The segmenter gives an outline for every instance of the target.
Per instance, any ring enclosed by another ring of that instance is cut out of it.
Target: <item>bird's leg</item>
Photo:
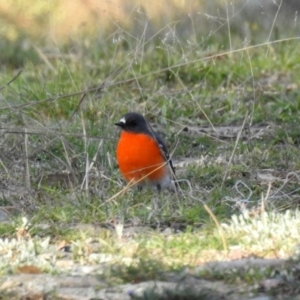
[[[161,191],[161,185],[159,184],[157,184],[157,189],[159,194]]]

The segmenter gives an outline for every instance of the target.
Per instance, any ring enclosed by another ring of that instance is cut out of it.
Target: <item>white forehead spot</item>
[[[125,125],[126,121],[125,117],[124,117],[120,119],[120,123],[124,123]]]

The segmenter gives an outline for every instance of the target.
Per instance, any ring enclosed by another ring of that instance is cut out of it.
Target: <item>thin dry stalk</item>
[[[136,181],[131,180],[123,189],[111,197],[112,198],[107,199],[104,203],[100,205],[100,207],[104,205],[118,197],[118,196],[123,194],[129,189],[133,186],[142,181],[146,178],[151,174],[155,172],[166,165],[169,162],[165,162],[165,163],[160,165],[152,171],[148,173],[144,176],[138,180]]]
[[[28,156],[29,158],[28,151],[28,138],[27,129],[25,126],[24,131],[24,152],[25,150],[24,157],[25,175],[25,180],[27,189],[30,190],[31,188],[30,174],[29,161]]]
[[[223,247],[223,248],[226,252],[228,249],[228,248],[224,233],[221,226],[216,217],[209,207],[205,204],[204,203],[204,207],[205,209],[211,217],[215,223],[218,229],[219,234],[222,241]]]
[[[248,115],[246,114],[242,125],[241,128],[238,133],[237,136],[235,143],[234,148],[232,152],[228,163],[226,168],[225,173],[222,180],[222,187],[228,174],[229,170],[230,167],[236,150],[241,137],[241,135],[245,126]]]

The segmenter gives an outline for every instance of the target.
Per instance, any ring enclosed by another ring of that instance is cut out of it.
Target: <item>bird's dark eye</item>
[[[133,121],[130,121],[129,125],[132,126],[136,126],[137,124],[136,120],[131,120]]]

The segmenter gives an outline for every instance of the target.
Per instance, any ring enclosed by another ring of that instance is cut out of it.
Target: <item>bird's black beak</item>
[[[122,122],[116,122],[118,123],[114,123],[114,125],[122,128],[124,127],[124,123]]]

